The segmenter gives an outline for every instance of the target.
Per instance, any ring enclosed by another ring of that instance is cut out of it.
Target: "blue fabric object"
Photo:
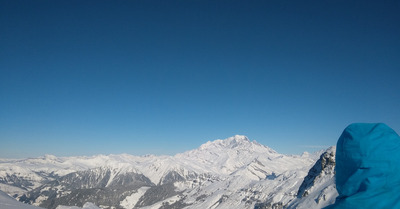
[[[368,124],[366,123],[356,123],[350,125],[344,130],[337,143],[336,158],[336,187],[339,194],[334,205],[326,207],[328,209],[355,209],[359,208],[388,209],[400,209],[400,138],[396,132],[386,125],[381,123]]]

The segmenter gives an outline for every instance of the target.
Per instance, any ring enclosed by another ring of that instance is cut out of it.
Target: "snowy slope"
[[[316,157],[310,154],[305,154],[301,156],[292,156],[280,154],[268,147],[251,140],[244,136],[237,135],[223,140],[209,141],[198,148],[172,156],[134,156],[125,154],[117,155],[100,155],[89,157],[58,157],[47,155],[43,157],[20,160],[0,160],[0,187],[10,194],[17,194],[20,201],[28,202],[32,204],[54,209],[59,205],[67,205],[83,207],[86,202],[93,202],[103,208],[178,208],[253,208],[258,204],[268,204],[287,205],[297,197],[298,190],[310,168],[315,162]]]
[[[85,203],[82,207],[72,206],[66,206],[60,205],[55,209],[100,209],[99,207],[92,203]]]
[[[19,202],[16,200],[12,198],[5,193],[1,191],[0,192],[0,209],[41,209],[41,208],[33,206]]]

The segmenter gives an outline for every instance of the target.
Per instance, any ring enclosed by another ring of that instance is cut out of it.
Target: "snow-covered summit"
[[[258,143],[254,140],[250,141],[248,137],[243,135],[237,135],[224,139],[218,139],[213,141],[209,141],[199,147],[198,150],[207,150],[211,151],[217,149],[249,149],[250,151],[254,151],[259,150],[257,151],[263,150],[263,151],[267,150],[272,153],[277,153],[274,150],[266,146],[262,145]]]
[[[212,141],[210,141],[202,145],[197,149],[192,150],[179,154],[175,155],[175,158],[180,159],[184,159],[194,165],[200,166],[205,170],[216,173],[228,175],[235,171],[239,168],[247,166],[256,160],[259,161],[264,161],[267,166],[277,168],[276,172],[282,172],[290,168],[296,167],[295,163],[290,162],[303,161],[297,157],[292,157],[280,154],[268,147],[260,144],[255,141],[250,141],[247,136],[240,135],[236,135],[223,140],[219,139]],[[301,165],[308,164],[307,159],[303,162],[297,164]]]
[[[200,149],[206,149],[213,146],[215,147],[218,146],[229,148],[234,148],[242,145],[246,146],[250,144],[251,144],[251,142],[246,136],[242,135],[237,135],[233,136],[223,140],[222,139],[218,139],[214,141],[210,141],[200,146]]]

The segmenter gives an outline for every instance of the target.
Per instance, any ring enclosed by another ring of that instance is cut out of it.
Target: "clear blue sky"
[[[136,155],[149,154],[173,154],[195,148],[209,140],[226,138],[236,134],[245,135],[282,153],[297,154],[335,144],[343,129],[351,122],[384,122],[400,133],[400,1],[343,1],[238,1],[234,0],[130,1],[6,1],[0,0],[0,158],[29,157],[51,154],[60,156],[127,153]]]

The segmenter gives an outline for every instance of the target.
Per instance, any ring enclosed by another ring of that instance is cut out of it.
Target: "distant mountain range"
[[[229,208],[257,209],[266,208],[321,208],[332,203],[337,195],[334,182],[335,151],[334,147],[316,154],[310,154],[306,153],[300,156],[280,154],[268,147],[251,140],[244,136],[238,135],[222,140],[217,140],[203,144],[198,149],[192,150],[172,156],[134,156],[125,154],[117,155],[100,155],[89,157],[59,157],[48,155],[39,158],[19,159],[0,159],[0,189],[17,200],[47,209],[57,209],[73,208],[64,206],[91,207],[97,207],[111,209],[151,209],[168,209],[191,208],[203,209],[212,208],[218,209]],[[0,198],[0,206],[4,200]]]

